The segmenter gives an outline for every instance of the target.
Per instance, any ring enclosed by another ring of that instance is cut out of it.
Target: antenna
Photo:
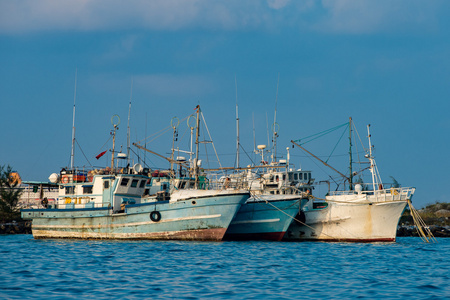
[[[236,76],[235,74],[235,79],[236,97],[236,127],[237,133],[236,148],[237,146],[236,152],[236,156],[237,168],[241,167],[240,166],[239,161],[240,161],[239,156],[239,148],[240,144],[239,137],[239,124],[238,107],[237,89],[237,81]]]
[[[147,123],[148,119],[147,117],[147,113],[146,111],[145,127],[145,136],[147,136],[147,128],[148,124]],[[144,158],[143,163],[144,161],[144,166],[146,166],[146,152],[144,152]],[[145,147],[146,149],[147,145],[147,140],[145,140],[144,148]]]
[[[254,153],[258,152],[256,150],[256,140],[255,127],[254,116],[254,112],[252,112],[252,116],[253,130],[253,135],[254,149]]]
[[[269,139],[270,141],[269,134],[269,130],[268,119],[268,115],[266,111],[266,119],[267,135],[267,145],[270,145]]]
[[[77,69],[76,67],[75,79],[74,96],[73,114],[73,118],[72,137],[71,155],[71,159],[70,168],[73,169],[74,167],[74,158],[75,140],[75,116],[76,98],[77,80]]]
[[[272,138],[273,145],[272,162],[276,161],[277,160],[276,155],[276,140],[277,136],[276,127],[277,122],[276,124],[277,105],[278,96],[279,78],[280,76],[278,72],[278,77],[276,95],[275,109],[274,116],[274,121],[272,130],[273,132],[273,140]]]
[[[353,190],[353,181],[352,158],[352,119],[350,116],[349,121],[349,174],[349,189],[352,190]]]
[[[199,144],[200,124],[200,105],[197,105],[196,110],[196,142],[195,140],[196,150],[195,152],[196,156],[194,162],[194,171],[195,185],[195,189],[199,188],[198,187],[199,173],[198,165],[199,151]]]
[[[128,115],[127,134],[127,163],[128,167],[130,163],[130,147],[131,149],[130,140],[130,123],[131,105],[132,98],[133,82],[133,77],[131,80],[131,89],[130,93],[129,110]]]

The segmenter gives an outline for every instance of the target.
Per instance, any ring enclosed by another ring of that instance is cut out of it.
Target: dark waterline
[[[441,299],[450,297],[450,239],[438,239],[438,244],[425,244],[418,238],[398,238],[396,243],[241,242],[121,241],[43,240],[34,240],[31,235],[2,235],[0,239],[0,253],[2,260],[0,271],[0,299],[26,299],[35,298],[58,299],[109,299],[116,298],[139,299],[171,298],[182,299],[311,299],[315,298],[330,299],[354,298],[417,299]]]

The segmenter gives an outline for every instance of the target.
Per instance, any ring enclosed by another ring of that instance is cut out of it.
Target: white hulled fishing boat
[[[329,192],[325,199],[320,199],[313,197],[303,210],[302,222],[293,222],[285,235],[284,240],[308,240],[331,241],[370,242],[388,242],[395,241],[398,222],[408,202],[414,194],[415,188],[405,188],[395,186],[388,188],[382,183],[372,152],[369,127],[368,128],[369,147],[365,157],[369,160],[372,182],[368,184],[352,182],[352,172],[350,168],[350,190]]]

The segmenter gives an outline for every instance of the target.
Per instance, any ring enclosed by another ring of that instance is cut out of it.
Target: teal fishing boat
[[[306,181],[307,176],[311,172],[299,170],[287,170],[285,162],[280,165],[271,165],[278,168],[270,168],[264,173],[259,176],[248,170],[246,183],[251,192],[252,196],[241,207],[228,228],[225,235],[224,240],[269,240],[280,241],[283,237],[291,224],[300,214],[303,207],[307,204],[308,200],[307,193],[302,191],[300,185],[303,180],[299,180],[303,174]],[[276,169],[281,167],[281,171]]]
[[[139,163],[130,168],[117,168],[114,164],[114,142],[118,123],[115,123],[113,132],[113,145],[111,167],[87,171],[74,168],[63,169],[59,174],[53,173],[48,180],[59,185],[59,193],[56,203],[51,205],[44,199],[39,209],[22,209],[22,218],[32,220],[32,233],[35,239],[52,238],[110,239],[154,239],[205,240],[218,241],[222,239],[231,221],[240,207],[250,196],[247,190],[208,189],[205,185],[200,185],[198,165],[194,167],[194,177],[182,186],[175,184],[169,184],[173,188],[156,191],[150,189],[153,177]]]

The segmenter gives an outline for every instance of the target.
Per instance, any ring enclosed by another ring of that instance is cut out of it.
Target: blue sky
[[[87,158],[93,165],[108,165],[109,153],[97,161],[95,155],[111,147],[108,142],[112,115],[119,114],[122,121],[118,134],[118,145],[126,146],[126,125],[132,84],[131,140],[138,141],[170,125],[171,117],[187,117],[200,104],[223,165],[233,166],[235,162],[235,126],[236,82],[242,146],[253,160],[253,118],[257,144],[267,144],[267,120],[272,125],[276,103],[279,126],[278,153],[284,156],[291,139],[298,139],[346,122],[352,117],[364,142],[367,134],[365,126],[370,123],[377,162],[383,181],[390,182],[390,175],[404,186],[414,186],[418,189],[413,199],[416,207],[449,199],[445,189],[449,181],[450,160],[448,156],[450,121],[450,1],[350,1],[346,0],[298,1],[281,0],[263,1],[84,1],[0,1],[0,141],[0,164],[9,164],[27,180],[46,180],[50,174],[69,164],[70,155],[75,76],[77,69],[76,112],[76,139]],[[312,170],[317,181],[335,175],[307,157],[301,150],[290,148],[291,161],[297,167]],[[341,132],[305,145],[316,154],[327,159],[340,136]],[[348,145],[340,143],[329,161],[336,168],[346,171]],[[171,148],[171,133],[149,144],[149,148],[163,154]],[[75,165],[88,165],[81,151],[76,147]],[[180,147],[187,148],[186,130],[179,127]],[[168,166],[153,157],[146,157],[151,168]],[[250,164],[246,154],[241,153],[241,165]]]

